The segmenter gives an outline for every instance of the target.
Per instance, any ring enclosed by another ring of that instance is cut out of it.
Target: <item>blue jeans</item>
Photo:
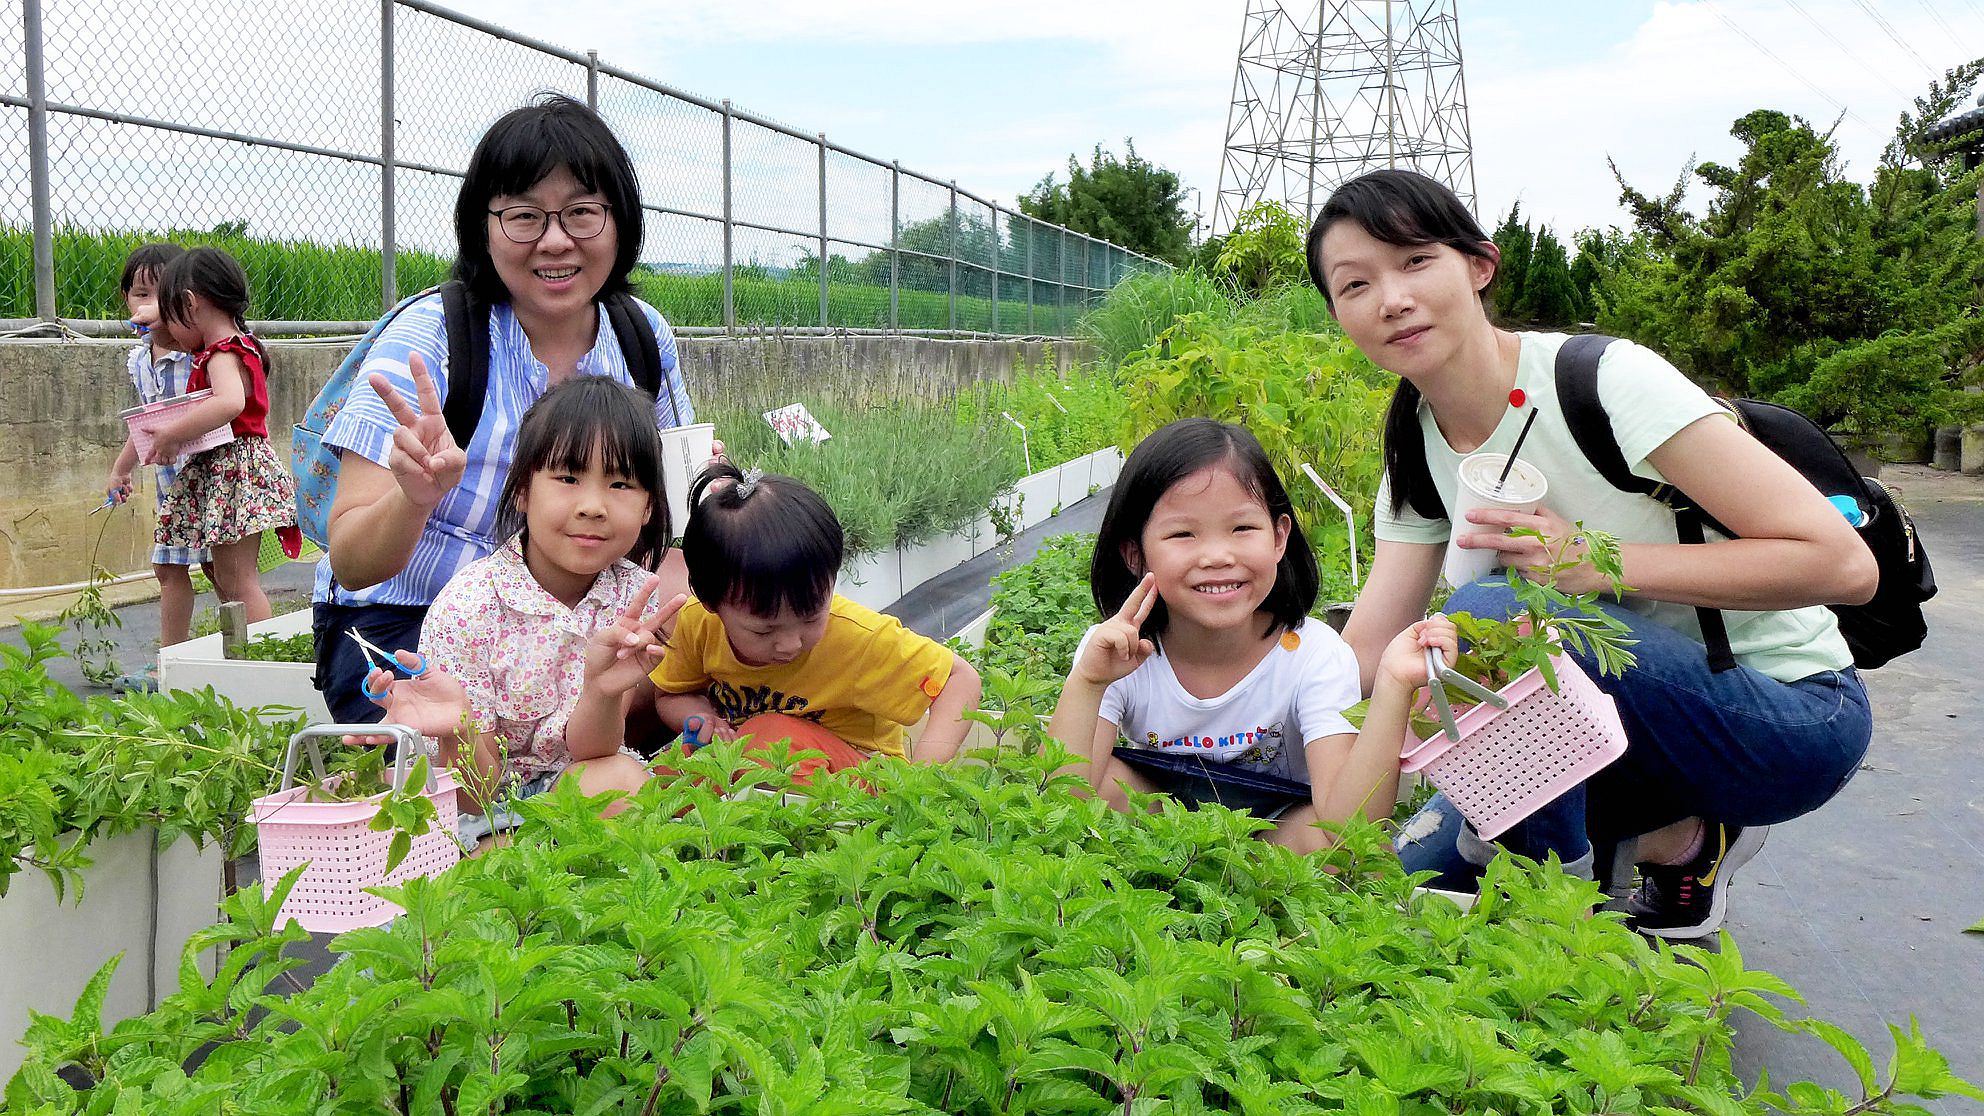
[[[1742,826],[1777,824],[1808,813],[1832,799],[1857,770],[1872,738],[1872,715],[1864,688],[1855,670],[1827,671],[1784,683],[1742,666],[1718,674],[1710,670],[1702,643],[1614,604],[1600,606],[1631,627],[1637,664],[1620,677],[1601,676],[1588,656],[1573,655],[1581,669],[1616,702],[1627,735],[1628,749],[1620,759],[1497,838],[1498,846],[1538,860],[1551,853],[1580,871],[1592,856],[1593,845],[1609,846],[1687,818],[1700,817]],[[1402,828],[1396,847],[1407,870],[1439,872],[1433,886],[1469,892],[1491,852],[1465,826],[1445,796],[1437,796]],[[1518,611],[1512,590],[1501,580],[1480,580],[1453,593],[1444,611],[1505,618]]]

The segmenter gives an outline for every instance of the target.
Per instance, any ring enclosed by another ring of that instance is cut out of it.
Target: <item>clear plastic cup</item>
[[[1497,481],[1509,459],[1507,454],[1483,451],[1466,457],[1459,466],[1455,506],[1450,509],[1451,536],[1441,573],[1450,586],[1459,587],[1491,574],[1499,565],[1499,552],[1489,549],[1464,549],[1457,544],[1460,536],[1482,529],[1468,522],[1466,513],[1481,508],[1497,508],[1528,512],[1537,511],[1548,493],[1547,482],[1541,471],[1518,457],[1498,488]]]
[[[662,447],[663,482],[667,497],[673,534],[680,537],[686,528],[689,511],[688,500],[691,486],[712,455],[715,428],[710,422],[659,430]]]

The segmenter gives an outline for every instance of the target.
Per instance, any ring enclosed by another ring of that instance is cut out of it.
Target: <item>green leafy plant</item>
[[[309,631],[287,636],[260,635],[249,641],[231,657],[241,660],[272,662],[311,663],[315,661],[315,648],[314,637]]]
[[[1308,274],[1303,252],[1307,229],[1302,218],[1283,202],[1267,200],[1252,204],[1238,213],[1233,230],[1227,235],[1216,265],[1219,271],[1230,273],[1242,289],[1256,293],[1268,291],[1280,286],[1307,283]]]
[[[1244,425],[1260,442],[1290,494],[1299,521],[1323,570],[1325,600],[1351,599],[1349,540],[1342,515],[1300,468],[1308,463],[1367,522],[1360,535],[1361,562],[1367,567],[1372,545],[1368,524],[1382,470],[1382,417],[1394,379],[1371,365],[1339,331],[1294,332],[1270,319],[1227,323],[1188,315],[1159,337],[1157,343],[1126,361],[1120,373],[1131,422],[1123,446],[1127,452],[1143,435],[1180,418],[1203,416]]]
[[[283,741],[300,722],[267,721],[258,711],[240,709],[206,691],[82,698],[50,679],[45,664],[62,653],[53,627],[23,625],[20,644],[0,643],[0,896],[18,871],[36,868],[46,873],[59,896],[79,891],[93,840],[155,826],[166,843],[181,837],[219,841],[234,855],[253,847],[253,828],[241,825],[253,799],[274,789]]]
[[[1066,675],[1081,636],[1097,618],[1089,584],[1089,571],[1095,536],[1074,533],[1046,539],[1032,560],[993,577],[992,618],[983,646],[970,656],[981,671],[1059,680]]]
[[[1148,814],[1113,813],[1057,772],[1069,755],[1050,743],[941,767],[876,762],[788,797],[790,755],[753,765],[736,744],[717,744],[684,761],[682,778],[653,780],[612,820],[569,783],[519,805],[529,820],[518,841],[435,877],[381,890],[406,911],[389,925],[339,935],[339,962],[299,993],[279,990],[305,935],[276,916],[295,876],[229,898],[226,919],[188,947],[230,946],[230,958],[210,980],[189,962],[157,1011],[103,1030],[100,1007],[113,960],[66,1015],[36,1014],[26,1037],[27,1061],[5,1088],[8,1110],[41,1113],[806,1113],[1253,1113],[1388,1112],[1888,1113],[1939,1095],[1979,1096],[1913,1028],[1897,1033],[1888,1071],[1834,1026],[1786,1017],[1784,983],[1747,967],[1730,939],[1715,951],[1650,943],[1594,907],[1597,889],[1554,868],[1497,860],[1473,910],[1415,894],[1377,826],[1353,825],[1331,853],[1306,859],[1251,837],[1264,823],[1215,806],[1195,811],[1151,797]],[[1843,1095],[1798,1082],[1751,1091],[1731,1065],[1737,1014],[1810,1035],[1841,1053],[1859,1082]]]
[[[115,577],[99,563],[98,556],[110,520],[107,515],[99,526],[91,548],[88,583],[77,595],[76,599],[59,613],[56,620],[70,628],[74,639],[72,653],[85,680],[93,686],[107,688],[117,681],[122,672],[115,656],[115,642],[110,630],[123,627],[121,619],[104,599],[101,588]]]

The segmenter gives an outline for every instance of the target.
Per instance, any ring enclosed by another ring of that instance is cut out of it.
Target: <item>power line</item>
[[[1704,0],[1707,9],[1739,36],[1776,63],[1789,74],[1805,85],[1821,98],[1835,107],[1841,114],[1854,120],[1871,131],[1878,131],[1848,106],[1834,97],[1824,89],[1810,80],[1733,21],[1711,0]]]
[[[1898,34],[1891,24],[1866,0],[1854,0],[1855,4],[1872,19],[1889,38],[1928,72],[1932,75],[1936,72],[1922,56]]]
[[[1827,38],[1860,69],[1875,75],[1905,102],[1911,95],[1890,81],[1880,67],[1871,65],[1862,59],[1823,23],[1815,17],[1797,0],[1784,0],[1788,5],[1817,30]]]
[[[1958,32],[1928,0],[1918,0],[1922,7],[1941,28],[1953,44],[1957,44],[1960,37]],[[1962,49],[1968,54],[1968,36],[1962,36]]]

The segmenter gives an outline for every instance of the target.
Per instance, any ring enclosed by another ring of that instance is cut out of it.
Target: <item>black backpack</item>
[[[1876,559],[1880,579],[1874,597],[1863,605],[1831,605],[1858,668],[1873,669],[1921,646],[1928,630],[1920,605],[1938,592],[1929,559],[1907,510],[1881,482],[1860,475],[1837,444],[1823,429],[1795,409],[1756,400],[1721,401],[1747,431],[1808,479],[1823,495],[1853,495],[1864,514],[1858,533]],[[1555,378],[1559,404],[1573,438],[1593,468],[1618,490],[1651,496],[1675,511],[1678,542],[1703,543],[1705,525],[1733,538],[1734,534],[1672,487],[1631,473],[1598,395],[1599,356],[1614,339],[1600,334],[1569,337],[1556,357]],[[1735,665],[1720,609],[1696,608],[1712,669],[1724,672]],[[1414,460],[1401,463],[1409,470],[1415,463],[1423,478],[1422,491],[1434,494],[1421,443]]]
[[[490,351],[488,340],[489,305],[473,299],[463,282],[453,279],[440,285],[447,329],[451,384],[443,408],[449,430],[459,446],[466,447],[478,427],[487,394]],[[657,337],[633,297],[622,290],[601,299],[634,384],[651,395],[661,396],[662,374]],[[672,393],[668,398],[674,425],[680,425]],[[463,370],[458,380],[454,369]]]

